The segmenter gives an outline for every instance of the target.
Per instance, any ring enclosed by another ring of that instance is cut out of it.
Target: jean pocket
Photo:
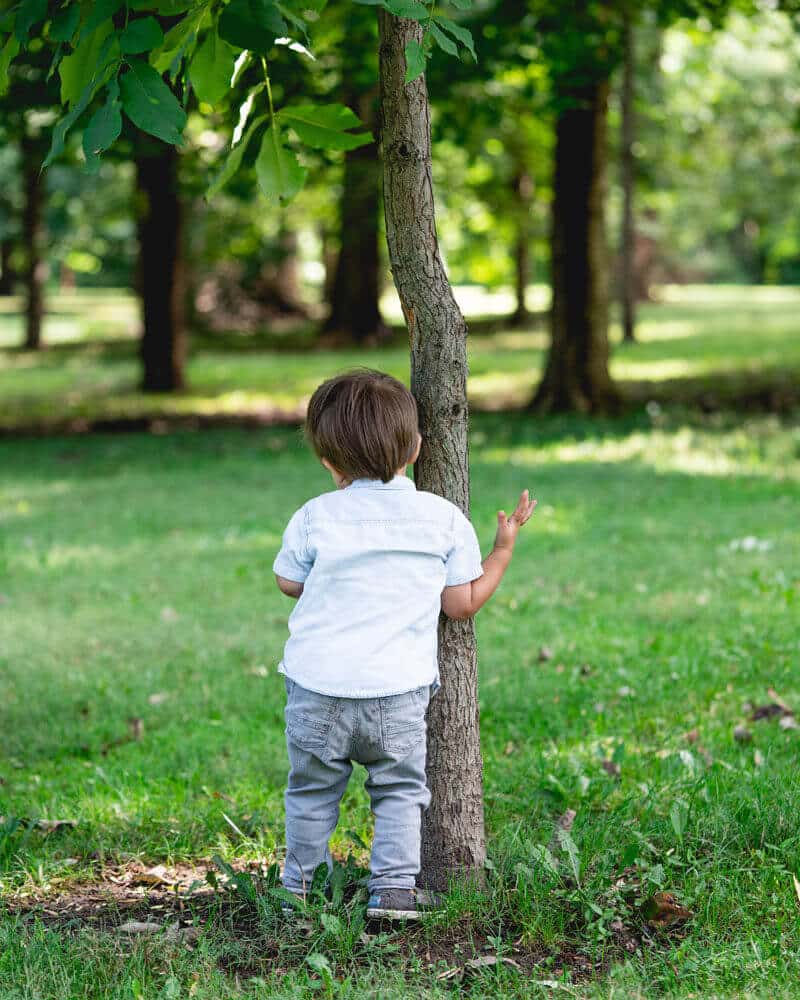
[[[285,712],[286,728],[287,737],[296,745],[302,749],[319,753],[327,748],[332,727],[337,716],[337,699],[309,691],[293,682],[290,689]]]
[[[388,754],[407,755],[426,738],[425,713],[429,697],[429,688],[425,686],[402,695],[388,697],[381,699],[381,713],[382,747]]]

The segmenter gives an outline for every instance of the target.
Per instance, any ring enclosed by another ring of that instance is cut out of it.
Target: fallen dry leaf
[[[691,911],[681,905],[672,893],[660,891],[656,893],[645,901],[642,905],[642,912],[649,925],[660,929],[667,929],[685,922],[693,917]]]
[[[761,752],[757,748],[754,752],[754,766],[758,768],[762,767],[764,763],[764,758]]]
[[[142,719],[138,717],[132,717],[127,719],[131,740],[138,741],[142,739],[144,731],[144,724]]]
[[[551,648],[546,646],[542,646],[539,651],[538,656],[538,661],[541,663],[546,662],[552,659],[554,654]]]
[[[753,736],[752,732],[746,727],[738,724],[733,731],[733,737],[737,742],[742,743],[750,742],[752,740]]]
[[[481,969],[495,967],[499,965],[505,965],[519,970],[521,968],[518,962],[510,958],[504,956],[490,955],[485,955],[467,961],[464,967],[464,971],[480,971]]]
[[[513,741],[509,741],[505,746],[504,751],[504,755],[509,756],[513,754],[516,750],[516,746]]]
[[[129,921],[118,927],[118,932],[123,934],[138,935],[154,934],[162,930],[161,925],[153,922]]]
[[[167,869],[162,865],[158,865],[141,872],[132,873],[132,881],[142,884],[151,885],[162,885],[171,886],[175,884],[175,880],[171,876]]]
[[[613,777],[618,778],[621,776],[621,768],[619,764],[612,760],[603,760],[600,765],[606,773]]]
[[[697,742],[699,738],[699,729],[695,728],[685,734],[684,738],[688,743],[693,744]]]
[[[800,729],[800,724],[793,715],[784,715],[779,721],[780,728],[784,730],[793,730]]]
[[[165,702],[169,697],[169,692],[155,692],[148,696],[147,700],[150,705],[156,706]]]
[[[560,846],[559,833],[562,832],[569,833],[573,826],[577,814],[575,810],[567,809],[556,821],[554,832],[548,845],[548,849],[552,854],[559,850]]]

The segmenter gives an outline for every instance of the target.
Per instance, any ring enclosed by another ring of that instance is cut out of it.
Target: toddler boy
[[[339,805],[356,761],[364,766],[375,823],[367,913],[369,917],[414,919],[418,914],[414,887],[420,864],[421,811],[431,800],[426,784],[426,707],[438,687],[437,624],[440,610],[453,618],[469,618],[492,596],[509,564],[519,528],[530,518],[536,505],[525,490],[513,515],[498,512],[498,529],[492,553],[482,562],[474,527],[455,505],[437,495],[417,490],[405,468],[416,461],[421,447],[416,404],[409,390],[393,377],[370,370],[359,370],[327,380],[312,394],[305,427],[312,447],[331,474],[338,490],[311,499],[291,517],[273,567],[280,591],[299,601],[289,617],[289,636],[280,669],[287,679],[286,731],[290,768],[286,795],[286,859],[283,880],[286,889],[303,896],[318,865],[331,862],[328,843],[338,821]]]

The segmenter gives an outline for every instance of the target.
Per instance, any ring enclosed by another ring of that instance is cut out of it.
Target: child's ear
[[[422,443],[422,439],[421,434],[417,433],[417,437],[415,446],[410,456],[408,464],[413,465],[417,460],[419,456],[421,448]]]

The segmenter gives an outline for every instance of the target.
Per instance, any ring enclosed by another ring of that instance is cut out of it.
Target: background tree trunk
[[[278,313],[290,315],[307,316],[308,311],[302,300],[302,294],[300,278],[299,243],[297,230],[288,224],[284,216],[281,220],[278,236],[277,246],[271,260],[263,266],[252,290],[253,298],[262,305]]]
[[[420,24],[379,11],[382,144],[384,171],[384,203],[390,263],[408,327],[411,347],[411,383],[419,408],[424,447],[414,472],[419,487],[446,497],[468,514],[469,498],[466,324],[456,303],[439,254],[435,224],[431,169],[430,124],[427,92],[424,76],[406,86],[404,47],[409,40],[422,38]],[[439,626],[439,663],[442,687],[431,703],[428,719],[428,778],[433,800],[423,819],[422,871],[419,884],[431,889],[444,889],[452,877],[483,874],[485,846],[475,638],[473,621],[457,622],[441,616]]]
[[[635,268],[634,187],[634,90],[635,55],[632,16],[629,10],[626,14],[623,36],[623,56],[621,102],[621,182],[623,198],[621,245],[621,297],[624,340],[630,342],[635,340],[636,283]]]
[[[371,143],[345,153],[343,184],[339,210],[339,247],[330,299],[331,311],[323,329],[328,332],[345,332],[357,343],[383,336],[387,333],[379,308],[381,263],[379,221],[381,193],[381,167],[377,143]],[[359,116],[366,127],[374,132],[376,127],[376,94],[373,86],[364,84],[364,51],[374,44],[374,19],[370,10],[350,3],[345,20],[347,42],[343,55],[343,101]]]
[[[136,164],[138,208],[139,262],[139,277],[143,314],[143,333],[141,343],[141,357],[143,364],[142,389],[153,392],[166,392],[183,388],[185,384],[186,335],[184,321],[185,297],[182,243],[183,225],[178,173],[178,153],[174,146],[137,137]]]
[[[604,205],[606,189],[608,81],[603,79],[561,94],[564,105],[557,117],[551,245],[552,296],[551,344],[544,376],[531,405],[540,412],[578,411],[583,412],[604,412],[618,409],[619,397],[608,370],[608,260],[604,222]]]
[[[515,211],[517,228],[514,251],[515,271],[515,310],[511,318],[512,325],[519,327],[523,326],[531,319],[526,304],[525,296],[530,277],[530,247],[531,231],[530,218],[533,189],[533,182],[530,175],[522,168],[516,175],[512,182],[516,202]]]
[[[12,262],[12,258],[14,247],[13,241],[9,238],[3,238],[0,242],[0,296],[8,296],[14,293],[16,281],[16,276]]]
[[[44,313],[44,284],[47,264],[43,258],[45,236],[43,219],[44,197],[44,177],[41,171],[42,154],[41,143],[24,135],[21,142],[24,201],[22,227],[22,237],[25,260],[23,275],[26,299],[25,308],[25,350],[39,350],[42,345],[42,325]]]

